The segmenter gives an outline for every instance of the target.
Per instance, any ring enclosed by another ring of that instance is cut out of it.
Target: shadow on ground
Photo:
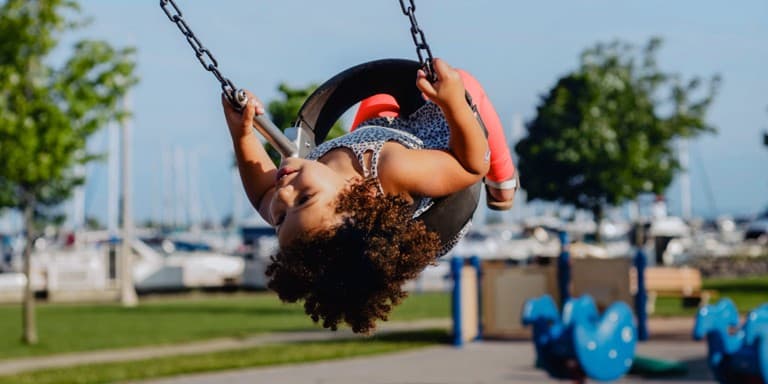
[[[677,382],[696,381],[697,382],[714,380],[705,357],[696,358],[672,361],[668,362],[676,362],[685,367],[684,371],[674,369],[666,371],[652,372],[638,372],[633,368],[630,372],[629,377],[641,377],[649,381],[660,380],[674,380]]]

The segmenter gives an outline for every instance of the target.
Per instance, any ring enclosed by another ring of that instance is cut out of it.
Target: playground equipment
[[[581,381],[588,377],[597,380],[615,380],[626,374],[633,365],[637,340],[646,340],[648,336],[647,325],[645,278],[646,256],[640,248],[632,261],[635,277],[635,291],[631,292],[629,284],[615,284],[616,277],[626,274],[631,268],[628,260],[616,260],[602,267],[612,269],[608,273],[594,274],[596,268],[588,264],[600,260],[587,260],[581,273],[575,268],[570,256],[567,232],[560,232],[562,250],[557,263],[558,290],[563,306],[562,321],[552,298],[548,295],[526,301],[522,317],[522,324],[533,326],[533,339],[537,355],[536,366],[545,370],[551,377]],[[592,282],[594,290],[608,296],[609,301],[611,296],[623,299],[612,301],[600,318],[593,296],[586,294],[577,298],[570,298],[575,286],[583,286],[585,277]],[[634,316],[628,304],[633,298],[638,324],[634,320]]]
[[[485,338],[527,337],[529,332],[525,327],[533,327],[533,338],[537,353],[537,366],[547,371],[552,377],[579,380],[590,378],[600,380],[612,380],[621,377],[634,365],[636,342],[647,339],[646,295],[644,281],[646,255],[641,249],[634,258],[604,260],[588,259],[570,259],[568,235],[564,232],[559,235],[563,248],[557,262],[543,266],[512,266],[502,261],[481,261],[476,258],[451,260],[454,280],[453,308],[454,318],[454,345],[460,346],[465,342]],[[563,304],[562,317],[558,310],[556,297]],[[603,316],[599,316],[598,308],[606,308]],[[581,297],[571,299],[573,292]],[[630,271],[636,275],[635,279],[630,278]],[[635,315],[629,305],[635,305]]]
[[[716,379],[721,383],[768,383],[768,304],[764,304],[748,313],[742,326],[737,329],[739,322],[739,314],[733,302],[726,298],[715,304],[706,306],[700,309],[697,314],[693,335],[695,339],[700,340],[706,337],[708,348],[708,363]]]
[[[452,302],[454,346],[461,346],[465,343],[484,338],[525,338],[531,333],[520,322],[523,306],[526,298],[548,294],[555,295],[557,288],[554,267],[550,265],[544,266],[514,266],[502,260],[481,260],[476,257],[467,258],[455,257],[451,259],[451,272],[453,279],[453,289]]]
[[[640,342],[648,338],[645,281],[645,254],[641,249],[634,258],[598,259],[570,259],[567,236],[563,233],[561,239],[563,250],[555,262],[545,265],[515,265],[503,260],[479,260],[456,258],[452,261],[452,274],[454,282],[454,344],[459,347],[465,342],[485,338],[528,338],[531,331],[520,322],[525,299],[549,294],[555,302],[564,304],[572,296],[590,295],[598,309],[603,310],[619,300],[634,308],[637,319],[637,337]]]
[[[525,304],[522,317],[523,324],[533,326],[533,338],[536,350],[536,366],[547,371],[550,376],[561,379],[582,380],[587,377],[598,380],[615,380],[624,375],[632,366],[637,339],[632,312],[628,305],[622,302],[617,302],[612,305],[600,316],[592,298],[588,295],[570,299],[565,303],[561,317],[552,296],[546,295],[541,297],[528,300]]]
[[[480,265],[480,261],[478,257],[473,257],[469,259],[469,265],[465,265],[464,259],[456,257],[451,260],[451,271],[454,284],[452,295],[453,333],[454,345],[459,346],[465,342],[479,339],[482,333],[482,323],[480,317],[475,314],[480,314],[480,305],[481,299],[479,290],[474,288],[478,286],[481,272]]]
[[[564,305],[572,295],[588,295],[596,301],[599,307],[605,308],[617,302],[632,303],[637,319],[637,336],[639,341],[644,341],[648,339],[647,319],[647,308],[648,294],[646,287],[647,258],[645,252],[642,248],[638,248],[633,258],[599,259],[571,259],[568,236],[567,232],[561,231],[559,235],[562,249],[557,261],[558,271],[558,288],[560,296],[560,303]]]

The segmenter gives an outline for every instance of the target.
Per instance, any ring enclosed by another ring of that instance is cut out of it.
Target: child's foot
[[[489,209],[499,211],[503,211],[511,209],[514,203],[514,197],[516,192],[519,187],[519,182],[516,176],[515,178],[502,182],[495,182],[487,179],[484,181],[486,192],[486,202]]]

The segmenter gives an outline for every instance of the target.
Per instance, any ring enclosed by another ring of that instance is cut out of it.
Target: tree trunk
[[[22,307],[22,329],[23,333],[22,338],[23,342],[30,345],[36,344],[38,339],[35,315],[35,298],[31,283],[31,260],[34,237],[34,225],[33,223],[34,203],[28,203],[23,209],[25,236],[25,244],[22,255],[23,261],[23,270],[26,280],[24,291]]]
[[[596,225],[595,234],[595,242],[598,244],[602,244],[603,240],[601,232],[601,225],[603,218],[604,214],[603,205],[598,205],[592,208],[593,217]]]

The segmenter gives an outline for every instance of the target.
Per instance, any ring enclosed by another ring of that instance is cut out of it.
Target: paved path
[[[471,343],[460,349],[449,346],[438,346],[386,355],[273,367],[257,368],[205,374],[188,375],[156,380],[133,382],[144,384],[207,384],[222,383],[233,384],[270,383],[293,384],[460,384],[494,384],[563,383],[548,378],[544,372],[533,369],[534,351],[530,341],[488,341]],[[690,341],[690,334],[693,324],[692,319],[685,318],[663,319],[652,319],[649,325],[653,337],[651,341],[639,344],[637,353],[641,356],[682,361],[688,365],[689,371],[686,376],[662,379],[628,376],[617,383],[712,383],[713,379],[706,365],[706,347],[703,343]]]
[[[365,337],[353,334],[348,330],[342,330],[335,332],[324,330],[313,331],[276,333],[241,338],[224,338],[173,345],[105,350],[47,356],[0,360],[0,375],[8,375],[27,371],[87,364],[150,359],[159,357],[192,354],[197,354],[254,347],[262,345],[287,342],[328,340],[342,338]],[[448,329],[451,322],[447,319],[438,319],[407,322],[380,323],[378,333],[387,333],[410,330],[442,328]]]
[[[295,384],[460,384],[494,384],[563,383],[548,378],[546,374],[533,367],[534,351],[530,341],[488,341],[471,343],[460,349],[449,346],[438,346],[392,354],[294,365],[248,369],[223,372],[180,376],[172,378],[135,382],[143,384],[209,384],[220,383],[235,384],[268,383]],[[628,375],[618,383],[713,383],[712,378],[705,361],[706,347],[703,343],[690,341],[690,337],[693,321],[687,318],[655,318],[648,324],[653,336],[651,341],[639,344],[637,354],[643,356],[681,361],[688,365],[689,371],[686,376],[662,379],[649,379]]]
[[[226,372],[181,376],[173,378],[133,383],[152,384],[209,384],[220,383],[235,384],[268,383],[295,384],[396,384],[513,384],[550,382],[561,383],[548,378],[546,374],[533,368],[534,352],[530,342],[500,342],[473,342],[460,350],[446,345],[393,354],[277,367],[239,370]],[[639,355],[680,360],[688,362],[689,374],[685,377],[652,380],[628,375],[618,383],[670,383],[683,382],[691,384],[713,382],[704,361],[705,345],[689,341],[683,342],[652,341],[639,346]]]
[[[267,383],[379,383],[383,384],[400,383],[490,383],[519,383],[548,382],[546,375],[532,367],[533,349],[529,341],[503,342],[474,342],[461,349],[448,346],[440,346],[380,356],[266,368],[241,370],[218,373],[185,376],[146,382],[158,384],[202,384],[226,382],[230,384],[262,382]],[[226,338],[176,345],[98,351],[0,361],[0,376],[26,371],[87,364],[148,359],[159,357],[248,348],[272,343],[325,340],[354,337],[349,331],[330,332],[326,330],[269,334],[238,339]],[[641,355],[688,361],[691,372],[683,381],[691,384],[711,380],[704,359],[705,345],[689,341],[692,319],[675,319],[652,319],[649,326],[655,339],[638,347]],[[433,328],[450,328],[449,319],[396,323],[382,323],[377,333]],[[621,383],[643,382],[643,379],[630,377]],[[660,383],[678,382],[682,379],[663,381],[653,380]]]

